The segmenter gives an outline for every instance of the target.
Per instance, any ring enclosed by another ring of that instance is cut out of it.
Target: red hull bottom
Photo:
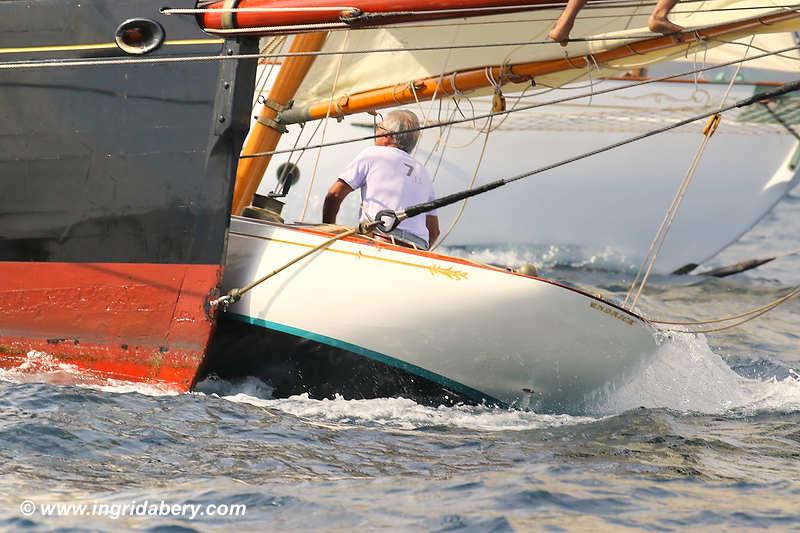
[[[207,302],[217,294],[222,267],[218,265],[172,265],[166,264],[2,262],[0,266],[0,368],[17,368],[25,362],[29,351],[43,352],[57,361],[120,380],[165,384],[179,391],[186,391],[192,386],[205,356],[206,347],[213,328],[213,317],[207,310]]]

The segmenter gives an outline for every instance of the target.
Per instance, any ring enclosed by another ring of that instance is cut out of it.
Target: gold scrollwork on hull
[[[430,265],[428,268],[433,276],[437,275],[442,275],[454,280],[464,280],[468,278],[468,273],[463,271],[454,270],[452,266],[443,267],[436,265]]]
[[[359,260],[371,260],[391,264],[399,265],[428,271],[433,276],[440,275],[452,280],[458,281],[468,279],[468,272],[454,269],[453,265],[445,267],[434,264],[430,265],[378,256],[363,252],[362,250],[350,251],[329,247],[319,251],[322,253],[329,253],[354,257]],[[246,236],[253,237],[269,241],[290,245],[306,248],[315,247],[311,244],[266,237],[255,236],[232,231],[231,233]]]

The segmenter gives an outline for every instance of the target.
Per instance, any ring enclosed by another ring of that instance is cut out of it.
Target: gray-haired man
[[[361,189],[361,221],[371,221],[380,210],[399,210],[435,199],[432,181],[426,169],[410,155],[419,137],[419,131],[408,131],[419,127],[418,119],[413,112],[405,110],[391,111],[383,121],[376,126],[376,135],[391,134],[375,138],[375,145],[365,149],[349,164],[328,191],[323,206],[323,223],[335,223],[340,206],[345,197],[356,189]],[[433,211],[425,215],[420,215],[404,220],[390,235],[409,242],[426,250],[438,238],[440,230],[437,213]]]

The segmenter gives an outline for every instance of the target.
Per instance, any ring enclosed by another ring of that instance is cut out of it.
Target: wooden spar
[[[274,150],[278,143],[283,131],[274,121],[279,110],[292,99],[314,61],[316,55],[288,57],[284,60],[270,91],[269,96],[247,138],[241,155]],[[232,213],[238,215],[248,206],[259,185],[264,172],[269,164],[271,157],[245,158],[239,160],[233,200]],[[316,32],[294,36],[289,52],[315,52],[321,49],[327,36],[327,32]]]
[[[298,26],[317,24],[335,24],[352,28],[371,27],[413,21],[425,21],[449,18],[460,18],[545,9],[558,8],[568,0],[348,0],[335,3],[329,0],[223,0],[207,6],[207,12],[200,16],[202,27],[211,34],[220,31],[254,29],[252,35],[270,35],[297,31]],[[228,11],[232,8],[241,10],[262,8],[266,11],[238,11],[234,14]],[[280,26],[290,26],[291,29],[281,30]],[[590,7],[594,1],[589,0]]]
[[[487,68],[471,69],[343,96],[334,102],[322,101],[282,112],[278,120],[285,125],[324,118],[328,116],[337,118],[361,112],[403,105],[427,99],[448,97],[460,92],[466,92],[493,86],[490,78],[502,84],[526,82],[540,76],[573,69],[582,69],[595,63],[602,64],[671,48],[678,48],[690,43],[716,38],[734,39],[740,34],[746,35],[755,28],[800,19],[800,12],[795,10],[745,20],[682,34],[656,37],[624,45],[610,50],[589,55],[570,58],[489,67],[492,76],[487,75]]]

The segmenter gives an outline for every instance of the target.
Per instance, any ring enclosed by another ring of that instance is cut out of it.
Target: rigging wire
[[[323,127],[321,140],[324,142],[328,122],[333,104],[332,102],[338,82],[344,57],[342,54],[339,59],[335,73],[334,80],[331,89],[331,95],[329,99],[329,104],[327,109]],[[317,174],[318,166],[323,148],[319,148],[317,151],[312,173],[302,211],[299,220],[302,222],[305,218],[309,206],[311,193]],[[343,40],[342,49],[346,47],[351,33],[347,32]]]
[[[451,57],[452,55],[452,49],[446,53],[443,61],[439,81],[431,97],[431,102],[436,101],[438,102],[437,118],[441,118],[442,99],[437,99],[438,92],[442,85],[442,81]],[[423,120],[422,125],[426,127],[429,123],[429,110],[423,114]],[[441,128],[434,146],[434,150],[440,146],[442,139]],[[460,32],[460,30],[456,30],[450,43],[453,44]],[[434,151],[431,152],[423,165],[426,167]],[[417,98],[416,89],[412,81],[411,86],[416,100]],[[437,164],[436,172],[438,173],[439,164],[441,163],[441,155]],[[415,154],[419,145],[418,143],[414,150]],[[447,134],[449,138],[449,129]]]
[[[762,306],[734,315],[702,320],[684,321],[671,321],[652,319],[647,320],[653,323],[671,325],[681,325],[685,326],[702,325],[726,322],[757,314],[764,310],[768,311],[793,298],[800,294],[800,285],[793,288],[786,294]]]
[[[268,69],[261,69],[254,86],[257,90],[253,91],[257,94],[261,94],[264,90],[270,78],[276,63],[273,62]],[[273,51],[279,46],[282,48],[286,41],[286,37],[277,37],[269,40],[259,51],[259,55]],[[258,102],[256,100],[251,107],[251,114],[254,113],[256,106]]]
[[[476,181],[480,167],[484,157],[490,133],[493,131],[491,126],[493,117],[489,117],[485,132],[484,140],[482,146],[468,189],[472,189]],[[466,208],[468,202],[468,198],[465,198],[462,202],[456,215],[448,228],[437,243],[429,243],[433,246],[429,249],[434,250],[444,243],[459,222]]]
[[[629,311],[635,307],[653,268],[677,213],[707,146],[716,130],[721,118],[719,111],[724,107],[743,63],[739,63],[736,70],[730,81],[718,107],[718,113],[711,117],[703,132],[704,136],[671,204],[668,209],[660,226],[649,248],[644,261],[633,282],[626,296],[623,306],[627,305],[630,300]],[[746,58],[749,48],[742,57]],[[751,36],[751,43],[755,36]]]
[[[733,41],[717,38],[708,38],[707,41],[712,42],[728,45],[744,46],[763,53],[770,53],[770,50],[757,46],[753,44],[748,44],[741,42],[737,41]],[[779,57],[787,60],[796,61],[800,62],[800,56],[797,55],[793,56],[784,55],[783,53],[771,53],[771,56],[775,57]]]
[[[209,302],[210,307],[214,308],[220,306],[224,309],[238,301],[243,295],[262,283],[305,258],[315,253],[328,247],[335,242],[352,235],[360,231],[360,227],[354,227],[343,232],[329,239],[298,256],[264,276],[248,284],[241,288],[236,288],[232,289],[226,294]]]
[[[109,59],[70,59],[24,60],[0,62],[0,70],[70,67],[84,67],[138,64],[171,63],[256,59],[276,59],[294,57],[348,55],[362,55],[378,53],[387,53],[452,50],[457,49],[473,49],[546,45],[555,45],[554,41],[519,41],[492,43],[474,43],[470,44],[383,48],[329,51],[297,52],[287,52],[264,54],[205,55]],[[653,33],[639,35],[574,38],[569,40],[573,42],[633,41],[641,39],[653,38]],[[797,49],[797,47],[782,49],[779,53]],[[14,53],[24,53],[25,49],[14,49]],[[216,41],[209,40],[209,44],[220,44]],[[730,41],[719,40],[725,43]]]
[[[784,127],[784,129],[799,141],[800,141],[800,134],[787,122],[778,114],[771,108],[767,102],[761,102],[761,104],[774,120]]]
[[[753,320],[763,315],[782,304],[800,295],[800,285],[787,294],[761,308],[753,314],[746,313],[741,316],[745,316],[742,320],[723,326],[712,328],[690,330],[689,332],[697,334],[700,333],[710,333],[728,330]],[[704,323],[714,323],[720,321],[708,321]]]
[[[384,210],[376,214],[375,219],[380,222],[377,228],[387,233],[394,229],[402,220],[425,213],[438,208],[446,206],[470,197],[478,195],[519,180],[583,159],[680,127],[702,119],[718,115],[736,108],[745,107],[767,99],[775,98],[788,93],[800,90],[800,79],[770,91],[757,94],[723,107],[717,110],[696,115],[660,128],[601,147],[537,169],[507,178],[503,178],[471,190],[467,190],[451,194],[432,201],[419,204],[398,211]]]
[[[656,83],[667,80],[689,76],[696,72],[704,72],[766,57],[775,54],[767,53],[744,59],[739,59],[706,67],[639,81],[624,85],[597,90],[592,93],[596,96],[645,85]],[[504,115],[577,100],[588,97],[591,93],[580,94],[526,105],[515,109],[472,116],[471,118],[458,119],[443,123],[433,124],[416,128],[410,128],[403,131],[421,131],[449,124],[459,124],[487,118],[491,116]],[[368,140],[381,136],[385,136],[390,134],[375,135],[365,136],[310,146],[306,148],[314,148],[335,146]],[[292,150],[283,149],[247,154],[243,158],[268,156],[276,154],[291,152]],[[779,50],[775,53],[780,53],[792,50],[800,50],[800,45]],[[707,117],[701,116],[700,119]]]

